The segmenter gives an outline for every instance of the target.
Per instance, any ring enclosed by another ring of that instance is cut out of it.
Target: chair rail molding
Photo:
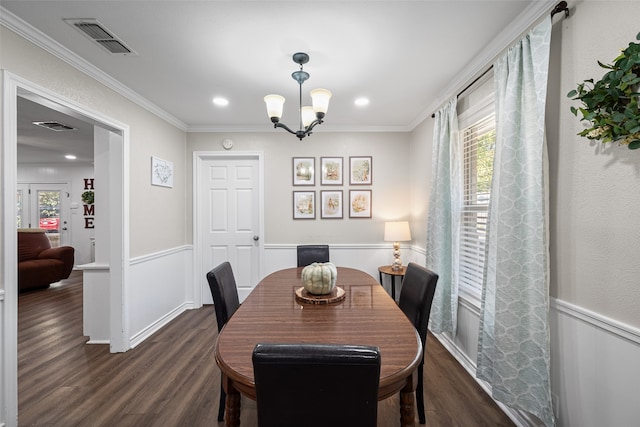
[[[134,265],[154,260],[155,259],[160,259],[164,257],[169,256],[173,254],[184,252],[193,251],[193,245],[184,245],[176,247],[165,250],[136,257],[130,259],[130,265]]]
[[[551,298],[550,302],[550,306],[559,312],[564,314],[619,337],[640,346],[640,329],[634,327],[607,317],[579,306],[567,302],[560,299]]]

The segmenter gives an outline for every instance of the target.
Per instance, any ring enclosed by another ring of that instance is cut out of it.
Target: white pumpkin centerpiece
[[[313,263],[303,268],[301,275],[304,289],[311,294],[316,295],[323,295],[331,293],[335,287],[337,276],[337,270],[335,265],[329,261],[325,263]]]

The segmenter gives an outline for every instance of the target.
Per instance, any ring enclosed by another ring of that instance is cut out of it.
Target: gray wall
[[[315,133],[302,141],[281,130],[272,130],[261,133],[189,133],[187,140],[188,175],[192,174],[192,159],[194,151],[224,151],[220,144],[223,139],[230,138],[235,142],[231,152],[260,151],[264,152],[265,182],[265,244],[327,243],[331,244],[344,243],[358,244],[383,243],[384,220],[409,219],[411,213],[409,171],[408,165],[409,153],[409,133],[338,133],[324,132],[321,125]],[[316,191],[317,201],[321,190],[342,190],[345,209],[342,219],[321,219],[318,211],[315,220],[293,220],[292,215],[292,191]],[[349,189],[372,189],[372,219],[350,219],[347,208]],[[349,156],[372,156],[372,186],[353,186],[348,184]],[[314,157],[316,161],[316,186],[292,186],[292,157]],[[319,165],[321,157],[343,157],[344,181],[342,186],[332,186],[320,185]],[[189,186],[188,191],[189,198],[187,204],[191,218],[192,190]],[[270,126],[265,119],[265,129]]]
[[[604,145],[576,136],[584,127],[568,108],[579,105],[566,97],[567,93],[586,78],[598,79],[607,71],[599,67],[596,61],[610,63],[639,33],[640,2],[597,2],[585,1],[576,3],[572,17],[554,25],[547,110],[550,169],[551,255],[551,295],[640,329],[640,263],[636,261],[640,247],[640,193],[636,188],[640,174],[640,153],[614,144]],[[610,23],[599,28],[603,22]]]

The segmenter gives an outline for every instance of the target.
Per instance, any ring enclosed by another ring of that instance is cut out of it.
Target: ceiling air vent
[[[133,52],[129,49],[123,44],[117,40],[96,40],[96,42],[102,46],[110,52],[114,54],[129,54]]]
[[[56,121],[46,121],[44,122],[31,122],[35,125],[43,127],[49,129],[53,131],[70,131],[75,130],[77,129],[71,126],[67,125],[66,125]]]
[[[95,19],[90,19],[65,19],[63,20],[100,46],[112,54],[125,55],[137,55],[137,53],[131,49],[111,31],[107,29],[99,22]]]

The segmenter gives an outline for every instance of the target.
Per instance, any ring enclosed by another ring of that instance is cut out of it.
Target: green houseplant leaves
[[[600,81],[589,79],[577,85],[576,89],[569,92],[567,96],[572,99],[581,101],[582,105],[577,108],[572,105],[571,112],[582,120],[589,122],[590,127],[577,134],[592,140],[599,140],[604,143],[611,142],[617,142],[622,145],[627,145],[629,149],[640,149],[640,111],[639,107],[640,95],[640,43],[631,42],[611,64],[598,63],[601,67],[608,70]],[[640,32],[635,38],[640,41]]]
[[[94,191],[88,190],[90,191],[86,191],[81,194],[81,200],[82,200],[84,204],[91,205],[95,204],[94,203]]]

